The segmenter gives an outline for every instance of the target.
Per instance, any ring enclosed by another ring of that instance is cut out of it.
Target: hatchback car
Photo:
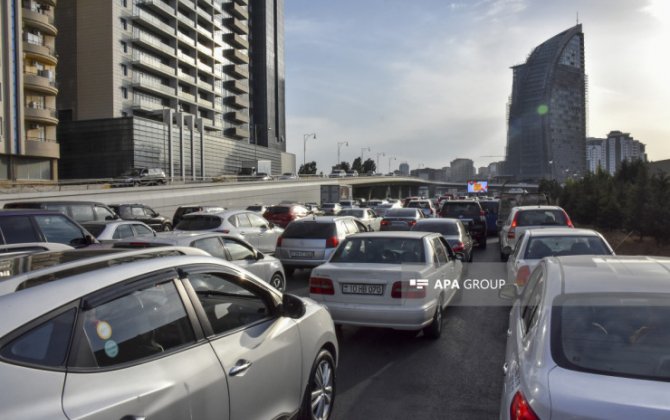
[[[447,218],[435,218],[433,219],[424,219],[420,220],[413,226],[411,230],[416,231],[431,232],[440,233],[446,240],[454,252],[464,254],[464,261],[473,262],[473,242],[468,231],[460,220]]]
[[[570,256],[545,258],[534,270],[522,294],[518,296],[516,284],[507,284],[501,291],[501,296],[515,300],[510,313],[506,352],[503,368],[505,374],[500,409],[500,419],[670,419],[670,400],[666,397],[670,389],[670,359],[667,352],[670,347],[670,294],[668,290],[670,259],[652,257]]]
[[[342,206],[338,203],[326,203],[322,204],[321,209],[323,211],[324,215],[338,215],[342,209]]]
[[[179,206],[175,211],[172,221],[172,227],[177,226],[177,225],[185,215],[198,212],[217,213],[222,212],[226,210],[226,208],[220,206],[206,205],[185,205],[183,206]]]
[[[424,218],[424,215],[422,211],[416,208],[392,208],[386,211],[380,223],[380,231],[388,231],[409,230],[420,220]]]
[[[114,248],[136,248],[170,246],[178,246],[198,248],[213,256],[230,262],[252,273],[280,291],[284,291],[286,287],[286,279],[282,265],[279,260],[269,255],[265,255],[243,239],[234,235],[228,235],[217,233],[181,232],[158,233],[155,237],[143,238],[134,238],[114,244]]]
[[[3,390],[0,399],[4,418],[93,419],[151,418],[164,419],[255,419],[288,418],[298,414],[307,418],[329,418],[335,395],[335,373],[338,348],[332,319],[325,308],[308,300],[282,293],[249,273],[227,262],[208,256],[178,256],[148,259],[112,258],[56,273],[21,284],[18,291],[4,289],[0,298],[0,382]]]
[[[115,211],[123,220],[131,220],[143,222],[154,230],[160,232],[172,230],[172,221],[161,215],[150,207],[142,204],[112,204],[108,206]]]
[[[286,204],[282,205],[270,206],[263,215],[266,220],[273,223],[278,226],[284,228],[290,223],[295,220],[298,220],[306,217],[312,213],[304,206],[296,204]]]
[[[310,268],[320,265],[328,260],[340,242],[350,235],[365,231],[364,225],[351,216],[321,216],[298,220],[291,223],[277,241],[275,256],[281,260],[287,275],[291,275],[296,268]]]
[[[359,326],[366,326],[420,331],[432,338],[438,338],[442,330],[442,313],[446,306],[454,299],[457,288],[435,288],[436,282],[444,279],[461,280],[463,265],[440,234],[429,232],[377,232],[353,235],[343,241],[326,264],[319,266],[313,270],[309,281],[311,298],[327,306],[336,324]]]
[[[366,225],[368,231],[379,231],[381,223],[382,218],[376,215],[372,209],[366,208],[345,208],[338,214],[341,216],[351,216],[355,217],[364,224]]]
[[[189,231],[208,231],[239,235],[245,238],[245,240],[262,252],[270,254],[274,253],[277,239],[283,232],[283,229],[276,226],[254,212],[243,210],[230,210],[219,213],[195,213],[185,216],[180,223],[173,229],[178,232]]]
[[[127,238],[138,236],[155,236],[156,232],[147,225],[141,222],[131,221],[109,221],[105,223],[101,222],[84,223],[82,226],[88,231],[96,237],[96,239],[102,243],[109,243],[118,241]]]
[[[433,203],[431,200],[412,200],[406,204],[405,208],[418,208],[423,212],[425,217],[436,217],[437,213]]]

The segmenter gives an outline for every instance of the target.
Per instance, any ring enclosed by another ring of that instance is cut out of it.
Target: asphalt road
[[[420,334],[382,329],[343,327],[339,343],[341,353],[337,372],[336,397],[332,420],[412,419],[490,419],[498,417],[503,376],[502,372],[509,307],[505,305],[490,305],[485,306],[473,305],[451,307],[446,310],[441,339],[435,341],[425,338]],[[499,263],[499,250],[496,238],[489,238],[487,250],[476,250],[474,255],[475,263],[469,267],[469,276],[474,278],[486,271],[488,277],[505,275],[500,264],[477,264],[486,262]],[[308,295],[309,270],[297,270],[288,282],[288,291],[303,296]]]

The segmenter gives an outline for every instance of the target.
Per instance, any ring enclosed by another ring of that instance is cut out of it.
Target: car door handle
[[[247,360],[241,359],[240,359],[233,368],[230,369],[229,374],[231,376],[237,376],[243,374],[252,364],[253,363]]]

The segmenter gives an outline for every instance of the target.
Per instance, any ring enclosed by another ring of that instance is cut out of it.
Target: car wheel
[[[300,420],[325,420],[329,419],[331,414],[335,397],[335,365],[333,357],[329,351],[324,349],[320,351],[316,358],[311,371],[308,384],[304,394],[301,408],[299,416]]]
[[[270,281],[270,285],[280,291],[285,291],[286,286],[285,281],[281,273],[278,272],[274,274],[273,275]]]
[[[172,228],[171,224],[167,223],[162,226],[162,230],[163,232],[167,232],[172,230]]]
[[[431,324],[424,328],[423,332],[425,336],[431,339],[438,339],[441,335],[442,329],[443,313],[442,306],[443,298],[444,297],[440,296],[436,310],[432,320]]]
[[[295,268],[291,267],[284,267],[284,271],[287,277],[288,276],[292,276],[295,270]]]

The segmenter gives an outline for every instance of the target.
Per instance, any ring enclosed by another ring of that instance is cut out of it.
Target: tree
[[[354,159],[351,166],[351,170],[354,170],[360,173],[364,173],[363,168],[362,162],[360,157],[358,157]]]
[[[347,172],[350,171],[350,166],[348,162],[344,161],[343,161],[338,165],[337,166],[341,169],[347,171]]]
[[[303,165],[301,165],[298,173],[301,174],[309,175],[313,175],[317,173],[317,168],[316,163],[314,160]]]
[[[376,171],[376,165],[375,161],[370,158],[368,158],[363,164],[363,173],[375,173]]]

